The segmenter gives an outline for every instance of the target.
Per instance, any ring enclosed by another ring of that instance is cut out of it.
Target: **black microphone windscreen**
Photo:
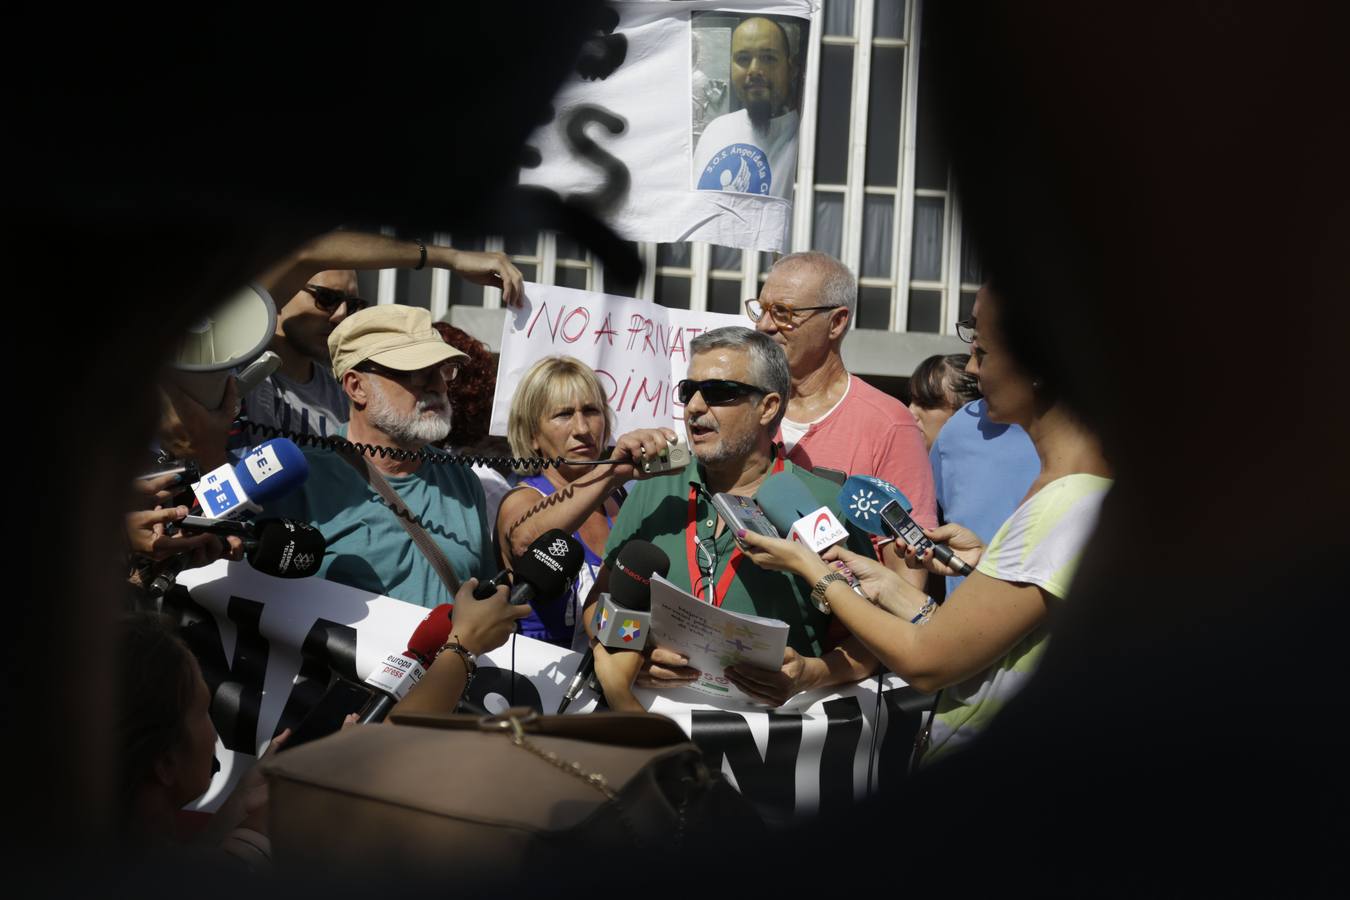
[[[584,551],[580,543],[571,535],[558,529],[552,529],[535,540],[515,563],[514,572],[517,584],[525,583],[534,587],[536,596],[548,598],[561,594],[576,576],[584,560]]]
[[[640,539],[631,539],[619,549],[609,583],[610,592],[614,602],[623,608],[643,612],[649,610],[651,605],[650,577],[655,573],[664,577],[669,571],[671,561],[665,552],[651,543]]]
[[[248,555],[248,561],[254,569],[274,577],[291,578],[311,577],[318,572],[325,552],[326,542],[321,532],[307,523],[285,519],[265,519],[257,522],[258,544]]]

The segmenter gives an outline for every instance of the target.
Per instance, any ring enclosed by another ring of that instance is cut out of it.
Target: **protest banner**
[[[749,249],[784,252],[789,244],[799,125],[807,98],[803,89],[812,16],[819,5],[803,0],[770,3],[763,0],[695,0],[691,2],[616,2],[554,99],[554,116],[531,136],[519,180],[588,208],[627,239],[660,242],[696,240]]]
[[[211,712],[219,735],[216,753],[221,768],[194,809],[213,811],[253,763],[274,735],[299,723],[337,677],[360,683],[389,652],[401,652],[427,609],[320,579],[282,580],[255,571],[246,564],[221,561],[204,568],[185,571],[165,600],[165,611],[179,622],[183,638],[197,657],[212,695]],[[847,808],[872,790],[903,777],[909,750],[929,699],[891,675],[847,688],[803,694],[777,710],[709,705],[706,698],[686,691],[636,692],[648,710],[673,718],[704,752],[710,767],[722,770],[771,822],[785,823],[804,816]],[[468,700],[494,713],[514,704],[553,714],[582,654],[519,636],[515,639],[513,671],[511,644],[484,656]],[[597,697],[585,691],[567,712],[583,714],[597,708]]]
[[[527,283],[521,308],[509,311],[503,327],[490,434],[505,435],[511,400],[524,373],[542,357],[561,354],[577,358],[595,370],[615,416],[615,437],[637,428],[670,427],[684,435],[683,406],[675,395],[675,384],[685,377],[689,360],[689,343],[702,332],[725,326],[753,327],[746,316],[673,309],[652,302],[566,288]]]

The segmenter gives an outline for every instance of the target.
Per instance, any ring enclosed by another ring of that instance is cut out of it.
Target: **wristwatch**
[[[811,592],[810,597],[813,604],[823,613],[828,614],[832,612],[828,601],[824,595],[831,581],[838,581],[848,585],[848,579],[838,572],[830,572],[825,575],[816,583]]]

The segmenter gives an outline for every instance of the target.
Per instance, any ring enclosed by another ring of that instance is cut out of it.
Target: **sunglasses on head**
[[[331,314],[344,304],[348,304],[347,311],[349,315],[358,311],[369,305],[367,301],[354,294],[313,284],[308,284],[303,289],[314,297],[316,306],[325,312]]]
[[[737,402],[740,398],[752,394],[763,395],[769,393],[760,387],[737,381],[720,379],[711,379],[699,381],[684,379],[677,383],[677,395],[680,403],[687,404],[696,393],[701,394],[705,403],[710,406],[726,405]]]

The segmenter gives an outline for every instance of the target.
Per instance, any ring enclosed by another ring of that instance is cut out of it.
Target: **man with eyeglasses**
[[[325,448],[306,448],[310,474],[301,488],[266,508],[266,515],[306,520],[321,531],[328,543],[319,576],[429,608],[450,600],[432,564],[411,538],[375,485],[377,477],[386,481],[450,564],[458,580],[490,578],[495,569],[482,485],[468,467],[415,458],[368,457],[374,471],[365,472],[360,458]],[[465,354],[444,342],[425,309],[397,304],[367,308],[344,318],[328,338],[334,376],[348,401],[349,422],[336,433],[353,442],[413,452],[425,451],[448,435],[452,414],[447,391]]]
[[[250,421],[299,434],[330,435],[347,420],[347,397],[330,372],[329,337],[345,318],[372,304],[359,294],[356,270],[394,268],[421,269],[427,266],[446,268],[474,283],[502,288],[505,305],[518,305],[522,292],[521,274],[504,254],[466,251],[383,235],[338,230],[318,237],[270,270],[259,280],[279,304],[275,335],[268,346],[281,357],[281,368],[244,399],[244,413]]]
[[[803,482],[819,503],[839,513],[838,486],[778,456],[774,440],[789,385],[788,364],[780,347],[766,336],[746,328],[728,327],[708,331],[691,341],[688,377],[677,386],[691,449],[696,461],[679,476],[641,480],[627,497],[605,547],[606,560],[596,579],[583,620],[591,628],[591,609],[607,586],[616,555],[627,541],[636,538],[654,543],[670,557],[669,581],[722,609],[782,620],[789,625],[788,647],[781,669],[772,671],[743,666],[705,674],[713,679],[725,678],[758,702],[777,707],[801,691],[855,682],[874,672],[877,662],[852,636],[831,630],[832,619],[811,601],[812,586],[783,573],[759,568],[741,555],[734,537],[711,506],[712,495],[723,492],[750,497],[775,472],[789,472]],[[683,657],[659,646],[646,654],[609,652],[596,646],[596,669],[612,709],[640,710],[629,685],[650,688],[680,687],[704,677]],[[869,550],[866,541],[851,536],[849,545],[861,553]]]
[[[757,299],[746,300],[746,311],[758,331],[772,338],[786,353],[791,373],[791,391],[779,435],[791,461],[810,470],[820,466],[850,475],[870,475],[884,479],[899,488],[913,504],[912,517],[925,528],[937,526],[935,490],[923,434],[910,411],[897,400],[848,372],[842,360],[842,346],[857,305],[857,281],[845,265],[827,254],[811,251],[785,255],[773,266]],[[882,561],[921,589],[927,573],[906,566],[889,541],[882,545]]]

